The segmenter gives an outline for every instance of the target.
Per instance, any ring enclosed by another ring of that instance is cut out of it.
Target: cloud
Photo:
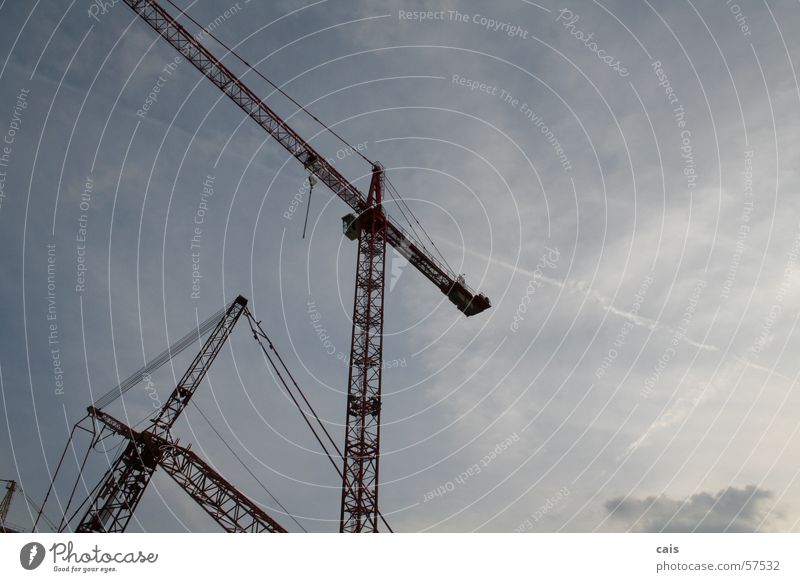
[[[747,359],[739,357],[732,361],[726,363],[720,372],[709,382],[702,382],[691,386],[685,390],[684,394],[674,399],[667,409],[633,442],[629,445],[623,454],[619,456],[618,460],[630,455],[642,446],[651,442],[656,434],[679,423],[685,423],[688,416],[722,390],[734,385],[736,379],[741,377],[746,368],[753,368],[768,372],[776,377],[793,382],[792,378],[754,363],[749,358],[756,357],[758,353]],[[764,349],[772,343],[774,337],[767,337],[759,346],[759,351]]]
[[[714,494],[706,492],[702,492],[683,499],[676,499],[663,496],[640,499],[619,497],[608,500],[604,505],[612,520],[622,522],[628,531],[643,532],[693,532],[706,533],[729,532],[752,532],[763,531],[768,520],[770,509],[766,502],[773,496],[771,491],[750,485],[743,488],[729,487]]]

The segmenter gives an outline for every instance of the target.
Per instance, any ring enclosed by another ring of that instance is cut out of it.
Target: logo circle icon
[[[45,549],[43,545],[37,542],[29,542],[23,546],[20,552],[20,562],[23,568],[27,570],[33,570],[40,566],[45,557]]]

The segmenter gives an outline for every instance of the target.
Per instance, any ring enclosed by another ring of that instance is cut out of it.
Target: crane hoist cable
[[[422,245],[421,238],[410,220],[403,209],[403,207],[399,198],[399,194],[395,194],[396,191],[389,181],[387,177],[385,177],[385,181],[388,187],[386,189],[391,199],[395,201],[398,208],[403,218],[410,229],[416,237],[415,241]],[[384,213],[390,214],[387,208],[384,208]]]
[[[18,490],[21,491],[29,506],[32,506],[34,509],[39,510],[41,509],[37,503],[25,492],[21,486],[18,486]],[[54,532],[58,531],[56,526],[47,516],[43,514],[42,516],[46,523],[52,528]]]
[[[275,372],[279,381],[283,386],[300,412],[307,425],[329,459],[341,477],[341,472],[335,460],[309,419],[305,411],[293,393],[270,355],[271,350],[279,360],[279,356],[273,344],[251,312],[246,308],[245,313],[254,338],[261,348],[269,363]],[[343,455],[311,404],[281,360],[280,360],[285,372],[289,377],[322,431],[326,436],[329,443],[341,459]],[[262,338],[269,344],[269,350],[263,345]]]
[[[77,429],[88,430],[79,425],[88,417],[88,414],[74,424],[70,433],[55,470],[41,506],[33,525],[33,530],[35,532],[39,521],[42,517],[44,508],[54,487],[55,482],[63,463],[63,461]]]
[[[296,381],[272,342],[248,308],[245,308],[244,314],[248,321],[254,338],[261,348],[265,356],[287,393],[290,397],[339,476],[343,476],[342,470],[311,423],[306,412],[300,404],[269,353],[271,350],[285,372],[307,406],[314,419],[326,436],[330,444],[341,459],[343,454],[316,412],[308,399]],[[382,513],[378,509],[377,514],[388,530],[393,533],[394,531]],[[269,343],[269,351],[264,344],[262,339]]]
[[[185,10],[177,6],[170,0],[165,0],[169,4],[212,39],[213,39],[251,71],[271,86],[278,92],[304,112],[345,145],[349,148],[371,166],[376,165],[370,159],[365,156],[355,147],[348,142],[334,130],[318,118],[308,109],[293,98],[279,86],[273,82],[241,56],[236,51],[221,40],[209,30],[204,27],[188,13],[188,8]]]
[[[91,430],[83,426],[83,422],[91,417],[88,414],[74,424],[61,455],[42,504],[39,508],[33,528],[35,532],[39,521],[42,517],[49,523],[51,523],[44,514],[44,508],[53,489],[67,452],[72,442],[76,430],[80,429],[91,434],[91,439],[87,447],[86,455],[80,465],[80,469],[76,477],[69,499],[65,508],[61,511],[62,517],[56,531],[62,531],[62,524],[65,528],[85,504],[92,496],[91,494],[79,507],[69,519],[65,519],[71,505],[77,487],[81,480],[84,468],[91,450],[97,450],[96,445],[107,437],[101,437],[102,433],[98,434],[95,427],[94,420],[92,422]],[[132,428],[136,428],[148,419],[143,419]],[[99,483],[104,483],[105,477]],[[93,490],[97,490],[98,484]]]
[[[313,191],[314,186],[317,181],[313,174],[309,174],[308,179],[309,187],[309,191],[305,216],[302,238],[305,239],[306,232],[309,214],[310,210],[311,198]]]
[[[445,267],[449,270],[451,275],[456,275],[456,273],[449,264],[438,247],[419,221],[389,178],[385,176],[385,180],[388,186],[387,190],[389,191],[391,197],[397,202],[402,214],[415,234],[420,238],[410,221],[403,210],[403,206],[406,209],[432,246],[438,255]],[[428,249],[422,240],[417,240],[422,247]]]
[[[80,505],[76,509],[70,517],[66,519],[66,512],[59,525],[58,532],[63,532],[62,525],[63,525],[64,530],[93,498],[95,493],[106,480],[113,470],[113,464],[106,471],[102,477]]]
[[[90,445],[87,449],[79,468],[78,474],[72,489],[65,508],[64,507],[63,515],[65,516],[72,504],[73,499],[79,484],[81,482],[84,470],[90,453],[92,449]],[[61,526],[61,521],[59,524],[59,529]]]
[[[192,399],[191,403],[210,427],[220,440],[234,457],[249,474],[283,511],[284,514],[294,521],[303,532],[309,533],[277,498],[252,471],[224,438],[196,402]],[[272,511],[275,508],[267,508]]]

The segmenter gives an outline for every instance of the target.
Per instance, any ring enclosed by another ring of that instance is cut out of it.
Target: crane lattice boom
[[[313,148],[249,88],[240,78],[233,73],[162,7],[153,0],[123,0],[127,5],[249,116],[264,129],[308,170],[354,210],[356,218],[371,208],[368,198],[353,185]],[[386,240],[451,300],[467,316],[475,315],[490,307],[488,298],[471,290],[464,281],[453,275],[426,250],[412,240],[401,227],[386,217]]]
[[[128,450],[135,451],[136,457],[123,455],[129,466],[154,464],[161,468],[180,486],[218,523],[228,532],[266,533],[283,533],[287,531],[275,521],[258,506],[240,492],[209,465],[189,449],[181,446],[150,431],[138,432],[107,413],[92,407],[90,411],[92,416],[114,432],[129,439]]]

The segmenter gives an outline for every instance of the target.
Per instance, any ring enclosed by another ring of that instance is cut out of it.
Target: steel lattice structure
[[[116,458],[103,483],[77,527],[77,532],[121,532],[125,530],[156,468],[163,460],[163,448],[149,446],[149,440],[134,437],[135,433],[120,422],[115,432],[129,437],[129,441],[121,454]],[[153,421],[148,435],[166,442],[173,442],[169,431],[185,408],[245,309],[248,301],[240,295],[230,306],[211,332],[197,355]],[[90,406],[89,413],[96,418],[104,419],[98,409]]]
[[[386,245],[386,222],[380,210],[383,190],[383,168],[375,166],[369,192],[370,209],[355,219],[359,233],[348,387],[347,412],[340,525],[342,532],[376,532],[378,527],[378,492],[382,364],[384,281]]]
[[[194,452],[156,434],[152,430],[139,432],[105,412],[91,407],[90,412],[94,418],[116,433],[130,440],[118,466],[135,469],[140,476],[145,468],[161,468],[182,488],[216,521],[228,532],[271,533],[284,533],[284,529],[258,506],[241,493],[209,465],[197,456]],[[101,529],[79,530],[82,531],[114,531]],[[141,481],[141,489],[146,485],[146,481]],[[100,523],[103,516],[98,516]]]
[[[471,290],[461,278],[454,275],[386,215],[382,207],[383,169],[375,165],[369,192],[366,196],[335,169],[332,164],[316,151],[235,74],[199,42],[189,31],[154,0],[123,0],[132,10],[287,151],[355,212],[345,217],[346,234],[354,240],[358,238],[358,251],[349,375],[340,529],[349,532],[377,532],[380,435],[381,379],[385,255],[387,242],[399,252],[443,293],[468,317],[491,307],[488,298]],[[97,522],[104,520],[123,529],[153,470],[148,464],[135,465],[128,460],[119,460],[103,496],[87,515],[81,527],[95,527]],[[168,440],[169,430],[202,376],[177,389],[153,427],[153,434]],[[132,440],[126,452],[129,458],[147,458],[147,452]],[[152,461],[153,468],[160,461],[159,457]]]

